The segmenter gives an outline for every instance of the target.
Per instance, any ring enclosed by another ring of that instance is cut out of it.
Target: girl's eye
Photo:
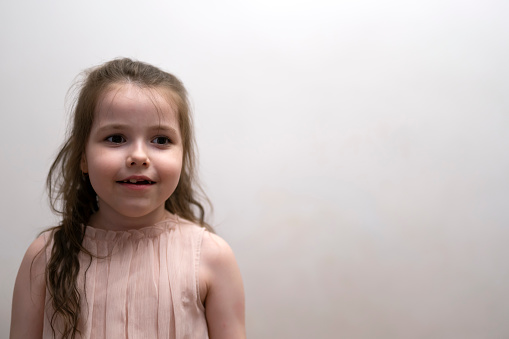
[[[159,137],[155,137],[152,141],[154,143],[160,145],[168,145],[172,142],[171,141],[168,137],[160,136]]]
[[[106,141],[116,144],[120,144],[126,141],[125,138],[120,135],[113,135],[106,138]]]

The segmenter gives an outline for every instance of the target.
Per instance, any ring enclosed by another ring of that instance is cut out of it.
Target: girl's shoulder
[[[36,281],[45,285],[44,279],[47,261],[47,249],[50,245],[52,241],[52,229],[43,232],[31,243],[26,251],[18,272],[18,276],[20,275],[31,278],[29,280],[33,282]]]
[[[178,228],[185,230],[190,233],[193,233],[198,235],[200,239],[200,266],[215,270],[215,266],[221,266],[225,264],[236,265],[235,256],[230,246],[223,238],[194,222],[178,217]]]
[[[218,264],[222,264],[226,261],[227,262],[231,262],[235,260],[233,251],[229,245],[224,239],[217,235],[206,230],[205,230],[203,235],[201,253],[202,251],[202,262],[206,262],[208,264],[213,266]]]
[[[245,323],[244,314],[245,306],[243,285],[241,275],[233,251],[226,241],[217,235],[207,231],[204,231],[201,249],[200,272],[200,291],[204,297],[203,304],[206,305],[206,314],[210,337],[219,338],[245,338]]]
[[[20,269],[24,267],[23,265],[29,262],[32,269],[37,271],[41,265],[41,269],[45,269],[46,261],[46,248],[51,245],[54,228],[41,232],[36,239],[31,243],[26,251],[25,255],[22,262]]]
[[[36,337],[41,335],[43,324],[44,303],[45,297],[45,280],[46,258],[45,251],[47,244],[47,233],[45,232],[35,239],[28,248],[20,266],[16,279],[13,296],[13,300],[11,320],[11,337],[20,338]]]
[[[51,231],[45,231],[38,235],[38,236],[30,245],[27,250],[25,255],[34,256],[34,257],[46,247],[47,243],[50,238],[50,235]]]

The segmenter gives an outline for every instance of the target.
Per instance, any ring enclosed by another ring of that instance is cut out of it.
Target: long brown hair
[[[195,149],[191,114],[186,90],[178,78],[151,65],[141,62],[125,58],[113,60],[84,72],[84,78],[79,87],[79,93],[72,109],[72,121],[65,141],[51,167],[47,177],[47,186],[52,210],[61,215],[61,224],[53,229],[53,246],[46,270],[46,282],[54,312],[49,319],[54,335],[57,322],[63,324],[62,333],[63,338],[74,338],[79,331],[78,324],[82,300],[77,284],[77,277],[80,270],[78,255],[82,251],[92,258],[92,254],[82,246],[86,224],[93,213],[98,210],[96,194],[87,177],[81,172],[80,163],[94,118],[94,114],[100,95],[113,84],[131,83],[144,88],[164,88],[170,90],[172,100],[178,108],[178,119],[183,145],[183,163],[179,182],[173,194],[167,199],[165,206],[170,212],[192,221],[212,231],[211,227],[204,221],[205,209],[200,201],[209,202],[197,182],[195,174]]]

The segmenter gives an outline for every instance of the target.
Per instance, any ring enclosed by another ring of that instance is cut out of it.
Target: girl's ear
[[[88,166],[85,154],[82,154],[81,159],[80,166],[82,173],[88,173]]]

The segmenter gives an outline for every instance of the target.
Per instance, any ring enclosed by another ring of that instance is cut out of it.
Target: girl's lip
[[[121,180],[117,181],[117,183],[121,185],[121,186],[131,190],[144,190],[149,188],[156,183],[152,179],[146,176],[131,176]]]
[[[138,184],[129,182],[118,181],[117,183],[121,185],[123,187],[127,189],[141,191],[139,190],[144,190],[148,189],[153,186],[153,182],[152,184]]]
[[[149,184],[153,184],[156,182],[151,179],[151,178],[144,176],[130,176],[130,177],[117,181],[117,183],[131,184],[135,184],[138,182],[143,181],[141,182],[146,182]]]

